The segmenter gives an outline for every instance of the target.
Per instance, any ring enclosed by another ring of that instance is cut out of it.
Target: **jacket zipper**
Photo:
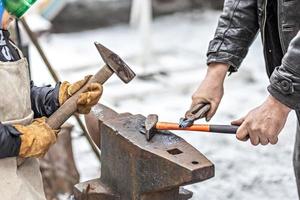
[[[268,65],[267,54],[266,50],[267,52],[265,41],[265,29],[267,18],[267,10],[268,0],[265,0],[264,11],[264,17],[262,34],[264,35],[262,35],[263,45],[264,49],[265,59],[267,74],[270,75],[270,71]]]

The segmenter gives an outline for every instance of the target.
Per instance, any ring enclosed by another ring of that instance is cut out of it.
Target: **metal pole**
[[[15,26],[16,40],[18,48],[21,49],[21,50],[25,57],[29,58],[29,52],[28,45],[23,44],[21,32],[19,25],[19,21],[17,18],[15,21]],[[30,60],[28,60],[28,64],[29,76],[31,79],[31,69]]]
[[[30,28],[24,17],[20,20],[24,28],[40,55],[47,67],[51,75],[56,82],[59,82],[60,80],[57,74],[52,66],[49,61],[38,40],[36,35],[35,34]],[[97,157],[99,160],[100,162],[101,153],[100,149],[98,147],[95,143],[86,129],[83,122],[82,121],[79,116],[75,114],[74,116],[76,120],[83,132],[88,141]]]
[[[22,41],[19,25],[19,21],[17,18],[15,21],[15,28],[16,34],[17,44],[20,49],[22,49],[23,45],[22,47]]]

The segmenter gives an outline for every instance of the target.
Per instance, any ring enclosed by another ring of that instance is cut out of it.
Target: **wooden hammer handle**
[[[67,100],[64,104],[60,106],[60,108],[47,119],[47,123],[52,129],[57,130],[77,111],[77,102],[80,94],[87,91],[88,85],[91,83],[98,83],[103,84],[112,76],[114,72],[106,65],[100,69],[89,81],[85,86],[83,86],[80,90]]]
[[[156,125],[156,129],[161,130],[181,130],[192,131],[211,132],[221,133],[232,134],[236,134],[238,128],[239,128],[238,126],[224,125],[210,125],[200,124],[196,124],[190,127],[185,128],[181,128],[180,129],[179,124],[175,123],[162,122],[158,122]]]

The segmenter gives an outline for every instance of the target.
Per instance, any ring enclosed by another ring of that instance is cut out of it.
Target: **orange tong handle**
[[[236,134],[239,128],[239,126],[227,125],[214,125],[200,124],[196,124],[186,128],[181,128],[180,129],[179,124],[175,123],[162,122],[158,122],[156,125],[156,129],[161,130],[182,130],[193,131],[206,132],[210,132],[226,134]]]
[[[210,132],[210,126],[208,125],[194,125],[190,127],[184,128],[180,128],[178,123],[161,122],[158,122],[156,125],[156,129],[161,130],[182,130],[195,131]]]

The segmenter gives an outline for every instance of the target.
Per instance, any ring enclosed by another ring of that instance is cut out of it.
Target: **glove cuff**
[[[61,84],[61,85],[59,89],[59,94],[58,98],[60,106],[64,104],[70,96],[69,96],[68,92],[68,88],[69,88],[71,84],[69,82],[65,81]]]

